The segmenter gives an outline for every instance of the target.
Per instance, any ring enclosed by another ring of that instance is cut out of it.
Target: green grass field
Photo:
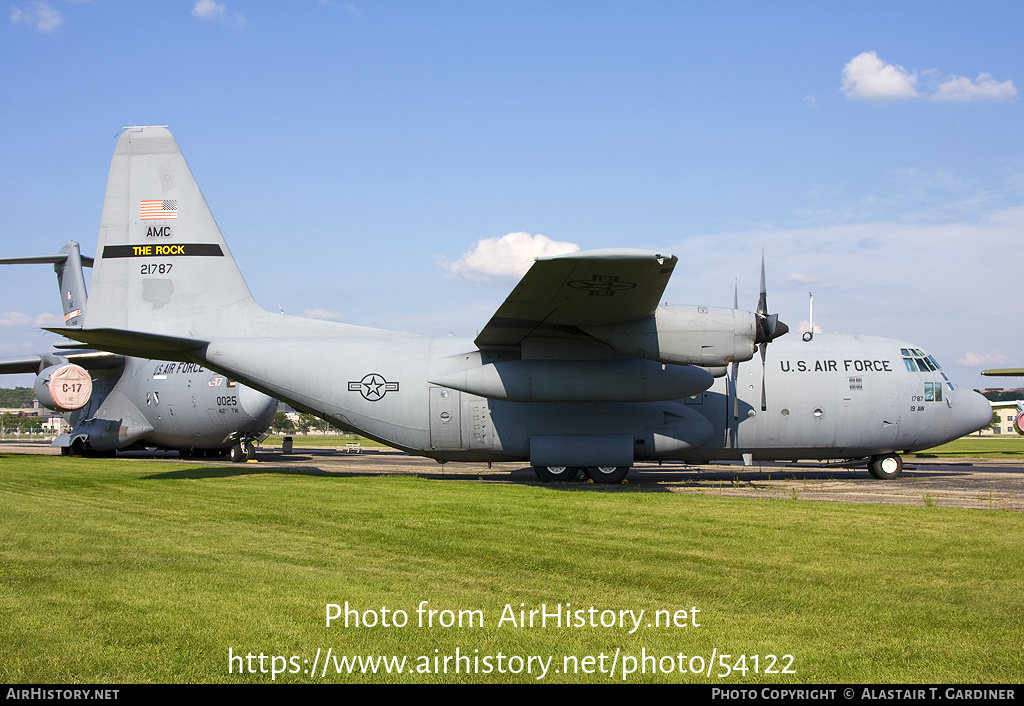
[[[925,458],[958,458],[962,457],[975,458],[1024,458],[1024,437],[1014,435],[1010,436],[999,435],[982,437],[971,436],[962,438],[937,447],[910,455],[910,457]]]
[[[301,434],[293,434],[293,443],[296,448],[307,447],[325,447],[344,446],[348,443],[359,443],[364,447],[384,447],[379,442],[357,435],[330,434],[326,435],[312,434],[305,435]],[[270,435],[262,444],[263,446],[280,447],[283,441],[284,435]]]
[[[262,466],[156,464],[143,461],[0,455],[0,682],[270,682],[276,666],[278,682],[534,682],[543,665],[529,656],[549,659],[542,682],[778,682],[1020,682],[1024,626],[1022,518],[1019,514],[938,508],[734,499],[618,487],[514,485],[400,476],[345,478],[269,470]],[[622,627],[498,625],[506,604],[516,611],[568,604],[609,622],[622,611],[645,611],[639,630]],[[406,657],[405,673],[350,674],[334,662],[347,655]],[[347,603],[364,619],[407,614],[405,627],[325,625],[326,605]],[[416,608],[424,600],[438,622],[463,612],[464,627],[419,627]],[[677,619],[686,610],[686,625],[647,627],[657,610]],[[460,673],[435,673],[457,649],[466,659]],[[328,647],[334,655],[325,677],[320,671]],[[228,662],[229,651],[251,659]]]

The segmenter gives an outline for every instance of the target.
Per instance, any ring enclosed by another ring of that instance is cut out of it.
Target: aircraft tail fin
[[[215,333],[226,336],[243,335],[252,316],[260,312],[175,140],[165,127],[128,127],[120,134],[112,161],[99,231],[88,309],[82,327],[90,329],[108,328],[201,337]]]
[[[94,259],[81,256],[78,243],[74,241],[70,241],[61,248],[58,255],[9,258],[0,259],[0,264],[53,264],[60,290],[65,326],[70,327],[79,327],[86,308],[87,295],[82,266],[92,266]]]
[[[87,305],[87,294],[83,271],[83,260],[81,256],[78,242],[71,241],[59,250],[65,257],[63,261],[55,262],[54,267],[56,272],[61,295],[65,326],[76,327],[80,325],[85,313]]]

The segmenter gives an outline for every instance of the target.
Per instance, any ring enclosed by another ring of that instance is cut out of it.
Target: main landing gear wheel
[[[868,464],[868,469],[871,475],[876,478],[882,480],[894,479],[900,476],[902,472],[903,466],[902,458],[896,454],[885,454],[871,457]]]
[[[626,476],[630,467],[598,466],[600,467],[586,467],[584,470],[587,476],[596,483],[607,484],[611,484],[620,483]]]
[[[567,466],[534,466],[535,475],[543,482],[567,482],[575,479],[579,472],[579,468]]]

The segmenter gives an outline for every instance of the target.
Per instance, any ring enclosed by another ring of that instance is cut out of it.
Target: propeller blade
[[[762,253],[761,273],[759,298],[757,306],[756,313],[762,317],[767,316],[768,312],[766,293],[765,262],[764,253]]]
[[[732,390],[733,404],[733,419],[738,421],[739,417],[738,384],[738,376],[739,362],[733,361],[731,365]]]
[[[759,345],[762,363],[762,374],[761,397],[761,411],[766,411],[766,401],[765,378],[766,365],[765,360],[767,343],[763,343]]]

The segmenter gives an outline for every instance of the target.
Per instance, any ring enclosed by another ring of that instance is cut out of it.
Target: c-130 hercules
[[[992,411],[983,396],[951,384],[932,358],[908,343],[864,336],[816,335],[807,342],[793,336],[775,341],[788,330],[768,309],[763,285],[757,312],[702,306],[658,306],[677,259],[672,255],[636,250],[602,250],[538,259],[475,339],[431,338],[267,312],[256,304],[171,133],[163,127],[129,127],[122,132],[113,157],[100,227],[89,308],[81,328],[64,334],[109,351],[200,364],[306,411],[400,449],[442,461],[529,461],[542,481],[576,478],[580,470],[599,483],[619,482],[636,461],[738,459],[863,459],[874,477],[895,478],[903,470],[899,452],[929,448],[988,425]],[[738,366],[758,353],[763,365]]]

